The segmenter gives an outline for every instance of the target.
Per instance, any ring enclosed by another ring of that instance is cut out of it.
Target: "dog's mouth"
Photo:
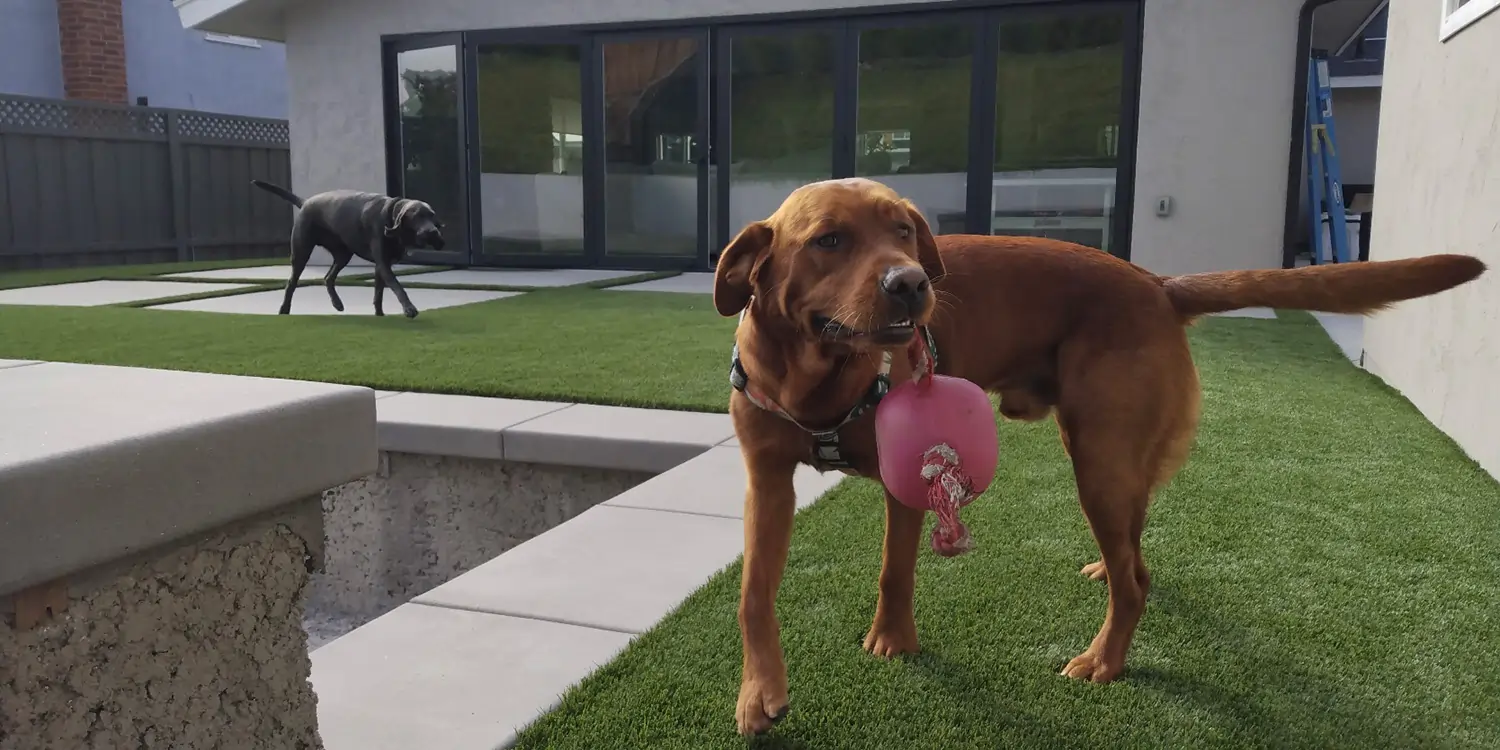
[[[817,314],[812,317],[813,328],[819,332],[819,337],[825,341],[845,343],[868,342],[878,346],[894,346],[909,343],[917,327],[911,318],[900,319],[880,328],[870,329],[855,328],[825,315]]]

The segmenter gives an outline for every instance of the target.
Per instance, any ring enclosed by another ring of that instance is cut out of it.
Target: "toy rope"
[[[923,454],[922,477],[928,484],[928,505],[939,521],[932,533],[931,546],[936,553],[946,557],[961,554],[972,549],[973,543],[968,530],[959,517],[959,509],[976,499],[972,479],[963,471],[958,453],[945,442],[927,449]],[[935,369],[925,332],[919,331],[909,349],[913,377],[919,387],[930,386]]]

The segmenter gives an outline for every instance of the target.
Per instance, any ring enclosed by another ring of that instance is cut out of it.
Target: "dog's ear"
[[[935,280],[945,274],[945,267],[940,254],[936,246],[935,239],[929,225],[917,207],[908,200],[903,202],[914,230],[918,251],[918,259],[925,273],[931,280]]]
[[[739,314],[749,303],[761,265],[767,257],[773,237],[773,230],[764,222],[754,222],[743,229],[721,253],[716,268],[713,297],[716,309],[723,317]]]
[[[383,232],[386,237],[394,239],[399,231],[403,217],[405,200],[396,198],[388,198],[382,212],[382,220]]]

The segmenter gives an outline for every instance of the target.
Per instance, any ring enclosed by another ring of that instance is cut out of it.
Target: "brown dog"
[[[871,411],[883,390],[875,388],[881,352],[903,349],[923,324],[935,340],[938,372],[968,379],[1001,396],[1001,413],[1011,419],[1038,420],[1054,412],[1075,469],[1079,498],[1103,558],[1082,571],[1109,584],[1108,608],[1102,628],[1089,646],[1061,671],[1068,677],[1105,683],[1121,673],[1150,583],[1139,542],[1152,492],[1172,477],[1186,459],[1199,417],[1199,385],[1184,328],[1196,316],[1254,306],[1352,313],[1370,313],[1397,301],[1438,293],[1479,277],[1486,267],[1474,257],[1452,255],[1285,270],[1241,271],[1164,278],[1097,250],[1059,241],[1025,238],[933,235],[914,206],[880,183],[857,179],[814,183],[792,193],[773,216],[747,226],[722,253],[717,266],[713,301],[720,315],[743,314],[737,333],[736,387],[729,404],[748,474],[741,600],[743,671],[736,716],[741,734],[763,732],[788,712],[788,681],[774,605],[788,553],[795,506],[793,473],[800,462],[880,480]],[[883,658],[918,650],[913,610],[914,570],[924,515],[887,496],[885,537],[876,611],[863,648]],[[814,433],[836,428],[839,463],[828,459]],[[898,384],[911,376],[905,356],[895,356],[888,379]]]

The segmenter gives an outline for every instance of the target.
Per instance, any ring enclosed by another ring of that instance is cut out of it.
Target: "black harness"
[[[881,364],[875,379],[862,396],[835,426],[822,430],[810,428],[800,423],[781,406],[750,388],[749,377],[741,362],[738,343],[733,347],[729,371],[731,386],[742,393],[756,406],[786,419],[811,436],[815,442],[810,463],[821,472],[852,469],[841,449],[841,429],[873,411],[888,393],[891,387],[890,374],[892,355],[889,350],[883,350]],[[936,361],[936,343],[929,329],[924,326],[920,328],[935,370]]]

